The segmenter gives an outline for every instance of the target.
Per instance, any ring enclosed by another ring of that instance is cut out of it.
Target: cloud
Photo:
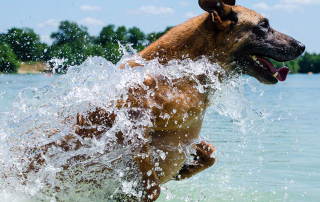
[[[80,24],[91,26],[102,26],[106,24],[101,20],[93,18],[88,17],[86,18],[85,18],[79,21],[79,25]]]
[[[40,41],[49,45],[51,45],[52,44],[54,40],[49,37],[51,36],[47,35],[40,35]]]
[[[185,6],[190,6],[190,3],[182,1],[181,3],[180,1],[180,5]]]
[[[185,17],[190,18],[196,17],[198,15],[191,12],[189,12],[185,14]]]
[[[253,7],[253,9],[268,10],[272,9],[265,3],[263,2],[255,4],[251,7]]]
[[[271,15],[267,13],[261,13],[262,16],[266,18],[271,18]]]
[[[301,10],[299,11],[303,12],[303,8],[301,6],[296,4],[306,4],[302,1],[308,1],[308,0],[281,0],[280,3],[273,6],[270,6],[265,3],[266,2],[261,2],[253,5],[252,8],[254,9],[268,11],[281,11],[285,12],[290,13],[296,10]],[[309,0],[309,2],[310,3],[320,2],[320,0]]]
[[[103,9],[101,7],[97,6],[83,5],[80,7],[80,10],[84,11],[88,11],[93,12],[100,11]]]
[[[303,11],[302,10],[301,6],[296,5],[292,4],[276,4],[274,7],[274,9],[280,10],[291,13],[292,12],[295,10],[299,10]]]
[[[45,21],[47,22],[38,23],[37,26],[38,27],[50,26],[57,27],[60,25],[61,20],[54,19],[50,19],[50,20]]]
[[[295,4],[310,5],[316,5],[320,4],[320,0],[282,0],[279,2],[286,4]]]
[[[158,7],[150,5],[151,6],[143,6],[139,8],[134,10],[130,10],[129,13],[136,14],[140,14],[157,15],[171,15],[175,13],[173,9],[169,7]]]

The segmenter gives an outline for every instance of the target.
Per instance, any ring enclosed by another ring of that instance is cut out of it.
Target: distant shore
[[[47,63],[43,62],[23,62],[25,63],[21,63],[21,67],[19,68],[17,73],[20,74],[37,74],[44,73],[48,68]]]

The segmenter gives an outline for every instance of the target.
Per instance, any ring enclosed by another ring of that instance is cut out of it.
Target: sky
[[[116,26],[137,27],[147,34],[156,31],[162,31],[169,26],[174,26],[182,23],[193,17],[205,13],[198,5],[198,0],[92,0],[7,0],[0,0],[0,33],[6,33],[11,27],[22,28],[31,28],[40,36],[42,41],[51,44],[50,34],[57,31],[60,21],[65,20],[76,22],[87,27],[90,35],[98,35],[104,26],[111,24]],[[305,44],[308,52],[320,53],[320,0],[248,0],[244,1],[237,0],[236,4],[252,9],[268,18],[272,27],[281,32],[290,35]]]

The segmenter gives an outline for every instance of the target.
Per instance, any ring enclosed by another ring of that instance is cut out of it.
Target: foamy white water
[[[125,95],[129,88],[136,85],[142,85],[144,79],[149,75],[161,75],[168,78],[173,83],[175,79],[193,75],[195,80],[197,75],[206,74],[214,83],[209,86],[204,86],[199,83],[198,89],[200,92],[209,87],[216,90],[211,99],[213,105],[206,120],[205,127],[213,126],[213,130],[232,130],[226,132],[225,141],[229,144],[237,142],[230,152],[236,155],[234,159],[243,152],[248,145],[247,133],[260,134],[267,130],[266,125],[277,120],[268,113],[258,109],[244,97],[244,81],[240,78],[229,78],[228,82],[219,83],[214,73],[221,70],[219,66],[210,64],[204,58],[196,62],[188,61],[173,61],[168,67],[163,67],[156,61],[146,62],[135,56],[124,56],[123,61],[134,58],[145,67],[120,69],[121,62],[116,66],[101,58],[90,58],[81,66],[71,68],[67,74],[60,77],[50,86],[38,88],[28,88],[21,91],[16,100],[12,111],[1,116],[0,138],[1,136],[0,149],[1,174],[6,177],[0,182],[1,192],[0,198],[6,201],[55,201],[57,196],[60,200],[69,201],[98,201],[113,200],[109,198],[118,193],[140,195],[133,190],[138,184],[138,174],[129,169],[132,165],[124,157],[127,151],[138,145],[133,144],[124,148],[115,145],[115,133],[120,130],[125,132],[126,138],[134,141],[141,132],[139,128],[150,125],[151,113],[145,111],[136,130],[131,129],[133,124],[128,118],[127,109],[119,109],[115,107],[114,101],[121,99],[126,100]],[[86,139],[80,141],[86,146],[78,150],[65,152],[53,147],[43,157],[46,163],[36,172],[24,174],[24,172],[30,164],[29,156],[41,151],[31,151],[27,148],[35,148],[54,142],[75,132],[75,118],[79,112],[84,114],[98,107],[117,113],[118,119],[113,127],[98,140]],[[187,200],[202,201],[209,198],[212,193],[208,191],[216,188],[217,182],[220,190],[232,189],[234,193],[247,194],[240,188],[235,189],[229,186],[233,177],[233,171],[238,166],[235,162],[235,166],[228,165],[219,175],[208,179],[200,175],[187,182],[193,185],[188,187],[184,182],[171,182],[163,188],[166,200]],[[75,163],[63,172],[63,167],[73,156],[84,155],[92,157],[91,159],[80,164]],[[221,118],[214,120],[210,114],[216,114],[231,121],[230,129],[222,127],[218,129]],[[186,191],[195,189],[199,190],[194,195],[181,197],[175,192],[182,189]],[[126,161],[117,161],[117,170],[113,171],[106,170],[115,166],[110,163],[118,159],[122,159]],[[207,133],[202,135],[207,139],[214,140],[217,134]],[[205,188],[196,182],[199,180],[212,182]],[[91,180],[98,180],[102,187],[95,187]],[[180,186],[177,190],[170,188],[172,184]],[[219,153],[218,159],[226,157],[221,155],[229,155]],[[49,137],[50,131],[59,130]],[[256,158],[256,162],[263,162],[263,159]],[[217,145],[223,146],[224,142]],[[220,198],[228,198],[228,195]],[[126,176],[130,176],[129,180]]]

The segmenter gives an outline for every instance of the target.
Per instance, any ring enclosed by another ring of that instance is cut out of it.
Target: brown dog
[[[165,64],[174,59],[181,60],[187,58],[195,60],[200,56],[207,56],[213,63],[217,63],[225,70],[230,73],[243,73],[254,77],[264,84],[274,84],[285,80],[289,72],[288,68],[283,68],[278,71],[267,58],[282,62],[296,59],[304,52],[305,46],[291,37],[278,32],[270,27],[268,20],[256,12],[240,6],[235,6],[235,0],[199,0],[200,7],[207,12],[184,23],[172,29],[158,40],[139,53],[146,61],[158,58],[161,63]],[[155,171],[152,176],[144,177],[158,184],[145,192],[152,195],[152,201],[156,199],[159,193],[159,185],[169,181],[179,173],[178,179],[188,178],[211,166],[216,160],[210,157],[214,149],[212,145],[205,142],[197,145],[197,157],[193,165],[183,165],[186,160],[177,150],[179,143],[186,145],[199,137],[204,114],[208,105],[206,93],[202,94],[193,88],[196,83],[191,83],[186,80],[181,81],[176,87],[180,93],[176,93],[176,97],[169,101],[165,99],[166,92],[171,90],[165,85],[165,81],[159,85],[158,93],[152,101],[164,106],[162,110],[153,109],[153,114],[158,117],[153,127],[146,135],[151,136],[152,140],[148,147],[168,152],[167,158],[159,163],[163,171],[161,176]],[[169,123],[166,127],[164,121],[158,116],[164,112],[170,114]],[[151,88],[155,87],[154,78],[144,81]],[[152,161],[148,169],[141,163],[142,170],[153,170],[154,167]],[[188,120],[182,120],[185,113],[190,114]],[[172,114],[172,109],[178,109],[177,114]],[[175,144],[169,149],[165,146]],[[184,98],[190,98],[187,102]],[[184,127],[178,127],[180,123]],[[151,102],[146,100],[145,104]],[[134,66],[138,64],[130,64]],[[179,124],[175,124],[177,120]]]
[[[151,60],[157,58],[162,64],[166,64],[171,60],[175,59],[182,60],[188,58],[194,60],[202,56],[207,57],[213,63],[217,63],[229,74],[239,73],[247,74],[254,77],[264,84],[275,84],[279,80],[284,81],[288,73],[288,69],[284,68],[278,71],[267,58],[282,62],[295,59],[303,53],[305,49],[304,45],[290,37],[280,33],[271,28],[267,19],[252,10],[239,6],[235,6],[235,1],[229,0],[199,0],[199,6],[207,12],[172,29],[158,40],[139,53],[146,60]],[[150,110],[154,118],[152,127],[144,128],[144,137],[140,139],[140,146],[138,150],[138,154],[132,157],[136,164],[141,177],[141,183],[139,189],[143,191],[139,201],[155,201],[160,193],[160,185],[174,179],[178,180],[188,178],[212,166],[215,161],[211,154],[215,149],[212,145],[204,141],[195,145],[194,141],[198,140],[205,112],[209,106],[208,97],[208,92],[203,93],[194,88],[197,84],[195,81],[185,78],[176,81],[173,86],[168,84],[165,78],[149,78],[144,80],[144,85],[153,90],[155,94],[147,96],[147,92],[144,88],[137,86],[129,92],[127,101],[118,101],[118,108],[131,107],[129,114],[133,121],[138,118],[142,109]],[[101,109],[97,109],[84,116],[79,114],[77,118],[77,127],[76,134],[82,138],[100,138],[105,131],[97,129],[100,124],[110,129],[118,114],[111,114]],[[71,135],[53,145],[64,150],[78,149],[82,143]],[[188,157],[184,153],[179,151],[180,147],[185,148],[196,148],[195,160],[190,165],[186,164]],[[153,153],[160,150],[166,154],[166,158],[160,159],[156,166]],[[124,144],[124,134],[117,132],[117,144]],[[199,77],[201,83],[208,82],[205,76]],[[163,118],[162,114],[169,114],[168,118]],[[137,63],[129,62],[132,67]],[[29,169],[35,169],[32,164]],[[36,163],[42,162],[38,159]],[[81,160],[80,156],[77,160]]]

